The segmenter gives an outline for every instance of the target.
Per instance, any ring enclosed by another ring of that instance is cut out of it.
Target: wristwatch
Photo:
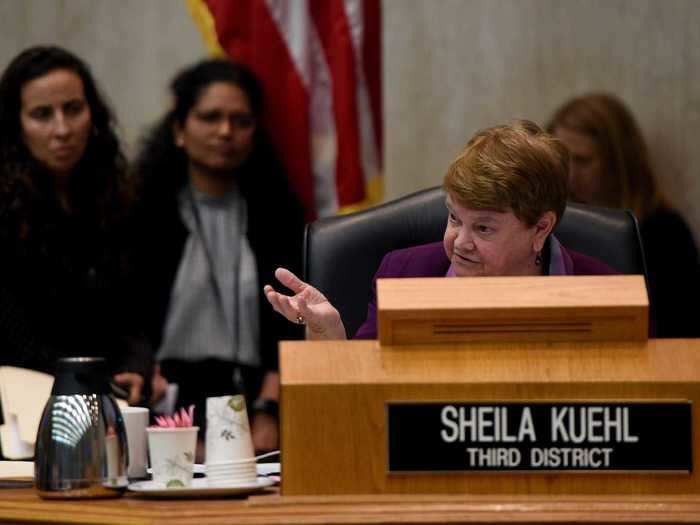
[[[279,412],[279,405],[278,401],[272,399],[264,398],[259,398],[254,401],[251,408],[253,413],[263,413],[271,416],[277,419]]]

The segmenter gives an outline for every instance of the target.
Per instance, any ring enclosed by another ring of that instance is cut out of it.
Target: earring
[[[539,251],[536,255],[535,260],[535,264],[536,266],[540,266],[542,263],[542,257],[540,252]]]

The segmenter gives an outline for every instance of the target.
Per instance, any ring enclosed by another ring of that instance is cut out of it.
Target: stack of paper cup
[[[244,397],[240,395],[207,398],[207,423],[205,461],[206,473],[210,485],[245,485],[254,484],[257,479],[256,463]]]

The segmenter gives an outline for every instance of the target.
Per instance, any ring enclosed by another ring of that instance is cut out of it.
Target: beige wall
[[[610,90],[624,99],[636,115],[651,146],[660,178],[672,201],[681,209],[700,239],[700,208],[696,204],[700,198],[700,1],[690,0],[385,0],[385,114],[387,191],[390,198],[421,187],[439,184],[448,164],[475,130],[523,116],[544,124],[552,111],[568,97],[591,90]]]
[[[389,198],[439,183],[448,163],[475,130],[522,116],[543,123],[552,110],[569,96],[594,89],[614,91],[626,101],[638,117],[653,150],[661,179],[673,202],[685,213],[696,233],[700,233],[700,208],[694,205],[700,197],[700,89],[700,1],[689,0],[384,0],[385,123],[387,192]],[[176,69],[206,54],[204,47],[182,0],[0,0],[0,68],[25,46],[52,41],[78,52],[91,64],[121,119],[125,139],[132,144],[145,125],[160,115],[166,103],[165,84]]]
[[[0,68],[4,68],[21,49],[38,44],[58,44],[75,52],[88,62],[118,116],[124,137],[129,145],[133,145],[146,126],[162,115],[167,103],[166,90],[168,82],[177,69],[206,55],[204,44],[186,8],[184,0],[0,0]]]

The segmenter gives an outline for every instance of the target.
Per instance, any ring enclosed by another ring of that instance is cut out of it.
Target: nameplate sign
[[[393,473],[431,471],[561,471],[692,471],[692,436],[691,405],[689,401],[661,402],[601,402],[447,403],[387,403],[388,471]]]

